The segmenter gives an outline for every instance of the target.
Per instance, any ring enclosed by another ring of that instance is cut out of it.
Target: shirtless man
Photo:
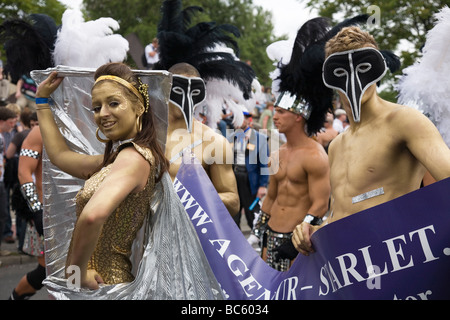
[[[18,176],[21,187],[22,194],[24,195],[30,209],[34,213],[33,222],[39,234],[43,235],[42,208],[43,195],[42,188],[42,162],[43,142],[39,126],[35,126],[30,132],[23,142],[20,154],[18,170]],[[42,282],[46,277],[45,262],[45,257],[42,255],[37,257],[38,263],[37,267],[22,277],[10,296],[10,300],[20,300],[27,299],[43,287]]]
[[[281,146],[279,150],[272,153],[269,167],[273,168],[278,158],[278,170],[270,176],[267,194],[262,205],[261,214],[268,216],[267,228],[263,235],[262,258],[272,267],[280,271],[287,271],[292,261],[288,258],[279,258],[279,251],[283,244],[290,243],[293,230],[307,215],[317,218],[323,217],[327,213],[330,193],[328,158],[323,147],[305,132],[306,119],[309,115],[304,114],[300,108],[286,106],[281,98],[277,100],[273,121],[280,133],[285,133],[287,142]]]
[[[173,74],[173,83],[169,107],[169,120],[165,154],[171,163],[169,170],[170,175],[173,181],[182,163],[181,152],[186,148],[190,148],[202,164],[216,190],[232,217],[237,214],[239,209],[239,199],[236,181],[232,167],[232,149],[226,138],[216,132],[193,117],[194,108],[205,99],[205,85],[198,72],[194,67],[186,63],[180,63],[173,66],[168,70]],[[231,160],[227,161],[227,155],[231,156]]]
[[[419,188],[427,169],[437,181],[450,176],[450,152],[435,126],[425,116],[415,109],[385,101],[377,95],[376,84],[386,73],[386,65],[375,41],[372,36],[356,27],[345,28],[326,43],[326,60],[324,64],[324,81],[327,86],[337,89],[344,108],[349,116],[350,128],[333,140],[329,148],[331,191],[331,213],[326,223],[333,222],[363,210],[394,199]],[[298,251],[306,255],[314,251],[309,237],[320,227],[302,223],[294,231],[293,242]],[[368,89],[358,91],[358,87],[344,86],[347,77],[353,78],[348,83],[357,83]],[[360,71],[353,74],[353,70]]]

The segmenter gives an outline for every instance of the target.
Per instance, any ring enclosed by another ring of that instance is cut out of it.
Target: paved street
[[[28,262],[21,264],[17,264],[5,266],[2,265],[0,268],[0,300],[7,300],[9,297],[12,291],[17,284],[24,275],[35,268],[37,264],[37,261],[32,263]],[[49,300],[47,291],[43,288],[30,298],[30,300]],[[0,260],[4,257],[0,257]]]

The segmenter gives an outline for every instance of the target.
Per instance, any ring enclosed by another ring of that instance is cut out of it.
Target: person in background
[[[254,216],[254,212],[259,210],[259,200],[254,208],[249,208],[256,199],[263,199],[267,192],[267,187],[269,179],[268,165],[269,149],[267,137],[251,127],[252,121],[252,116],[249,112],[244,112],[244,120],[242,126],[229,138],[233,145],[234,155],[234,163],[233,167],[238,189],[240,203],[240,207],[238,213],[234,218],[236,223],[240,228],[241,213],[243,209],[249,229],[253,229]]]
[[[340,133],[344,132],[348,125],[347,120],[347,114],[345,110],[343,109],[336,109],[334,113],[335,114],[335,118],[333,122],[333,128],[339,133]]]
[[[6,149],[6,144],[5,133],[7,138],[11,132],[15,125],[17,117],[15,113],[11,109],[4,107],[0,107],[0,176],[0,237],[3,239],[0,242],[0,247],[6,232],[8,232],[4,240],[9,243],[13,243],[15,241],[12,237],[11,224],[8,225],[8,220],[10,224],[9,205],[9,195],[8,195],[4,180],[5,170],[5,161],[4,156]]]
[[[21,147],[18,169],[18,178],[24,199],[27,202],[31,217],[26,223],[33,224],[40,236],[43,236],[42,205],[42,159],[43,145],[42,138],[39,126],[35,126],[28,134],[24,140]],[[10,300],[27,300],[43,287],[42,282],[46,277],[45,260],[42,247],[41,254],[37,256],[38,264],[36,268],[23,276],[9,297]]]
[[[338,131],[333,128],[333,115],[332,113],[328,113],[326,119],[324,123],[324,128],[317,135],[317,141],[323,146],[327,153],[328,153],[328,149],[329,145],[334,138],[338,135]]]
[[[146,67],[150,70],[153,69],[155,62],[156,64],[159,60],[159,53],[158,46],[159,48],[158,39],[154,38],[151,43],[146,46],[144,51],[147,63]]]
[[[202,103],[206,95],[206,88],[203,80],[195,67],[186,63],[179,63],[172,66],[168,71],[173,74],[173,82],[169,105],[169,117],[165,155],[170,161],[169,173],[173,181],[182,163],[182,151],[189,148],[201,163],[217,192],[231,216],[235,216],[238,212],[239,206],[239,199],[236,181],[231,163],[227,163],[227,154],[231,154],[231,145],[222,135],[194,118],[193,109]],[[195,90],[196,94],[192,94]]]
[[[26,226],[26,219],[27,205],[20,191],[20,183],[18,177],[18,166],[20,153],[23,142],[28,135],[31,129],[38,124],[37,114],[28,110],[24,110],[21,114],[21,122],[24,128],[22,131],[15,134],[8,147],[5,154],[7,161],[6,173],[10,184],[11,194],[10,204],[15,213],[16,229],[16,234],[18,242],[18,251],[23,252],[22,250]]]

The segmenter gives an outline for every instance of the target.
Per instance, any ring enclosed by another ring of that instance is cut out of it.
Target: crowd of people
[[[320,228],[360,211],[394,199],[419,188],[428,173],[435,181],[450,177],[450,151],[434,125],[422,114],[416,110],[383,100],[377,95],[376,84],[387,71],[386,61],[372,35],[356,26],[344,27],[327,41],[324,49],[323,84],[336,92],[334,103],[319,111],[317,101],[304,103],[306,99],[287,90],[273,95],[268,87],[250,111],[242,109],[243,123],[236,123],[237,116],[224,98],[221,118],[210,128],[207,124],[208,112],[200,112],[200,119],[195,117],[195,108],[205,102],[207,94],[206,81],[196,67],[186,62],[172,64],[168,70],[173,76],[168,107],[167,141],[164,150],[156,140],[157,126],[147,87],[129,66],[121,62],[107,63],[96,69],[92,91],[92,109],[97,130],[97,139],[105,144],[104,155],[86,155],[74,152],[66,143],[51,112],[50,98],[64,80],[55,71],[37,87],[28,75],[18,81],[13,96],[17,103],[7,101],[12,97],[2,98],[0,109],[0,166],[0,234],[4,242],[18,242],[18,250],[22,251],[26,226],[33,225],[42,237],[42,151],[45,144],[49,159],[55,166],[74,177],[84,180],[85,184],[76,197],[76,221],[67,256],[65,277],[70,277],[68,266],[79,266],[81,287],[97,290],[104,284],[113,285],[133,282],[139,276],[132,273],[131,253],[134,240],[152,212],[152,202],[167,175],[174,182],[186,150],[196,156],[210,179],[221,200],[239,228],[243,219],[252,231],[248,241],[259,247],[262,259],[275,270],[287,271],[299,253],[308,255],[315,251],[310,236]],[[196,272],[191,273],[193,282],[186,286],[188,292],[197,286],[203,287],[198,298],[221,298],[220,290],[196,237],[192,235],[189,254],[179,248],[173,254],[195,255]],[[36,269],[24,276],[12,293],[11,299],[24,299],[39,290],[45,277],[45,261],[41,253]],[[362,84],[363,91],[343,84],[338,72],[350,64],[354,70],[364,64],[372,66],[363,75],[351,73],[352,85]],[[146,66],[151,70],[159,60],[157,38],[145,50]],[[14,209],[17,240],[13,238],[10,207]],[[204,152],[205,149],[221,150],[222,158]],[[26,206],[35,213],[31,219],[24,213]],[[178,207],[178,198],[169,200],[168,206]],[[157,248],[149,246],[149,253],[142,258],[156,254]],[[143,290],[154,290],[152,281],[143,281],[150,287]],[[120,290],[143,291],[125,286]],[[231,163],[226,156],[230,151],[233,156]],[[318,118],[322,124],[313,124]],[[155,222],[155,228],[164,228]],[[154,267],[150,261],[145,267]],[[276,149],[271,141],[277,140]]]

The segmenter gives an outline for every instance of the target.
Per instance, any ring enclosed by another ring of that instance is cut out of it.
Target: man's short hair
[[[185,75],[191,77],[201,77],[200,74],[197,69],[193,66],[187,63],[181,62],[183,63],[178,63],[172,66],[168,71],[172,73],[172,74]]]
[[[5,107],[0,107],[0,121],[5,121],[9,119],[13,119],[17,117],[16,113],[10,109]]]
[[[348,27],[345,27],[326,43],[325,50],[326,57],[327,57],[334,53],[344,51],[357,49],[365,47],[372,47],[379,50],[379,47],[374,38],[374,37],[367,32],[362,30],[359,27],[352,26]]]

